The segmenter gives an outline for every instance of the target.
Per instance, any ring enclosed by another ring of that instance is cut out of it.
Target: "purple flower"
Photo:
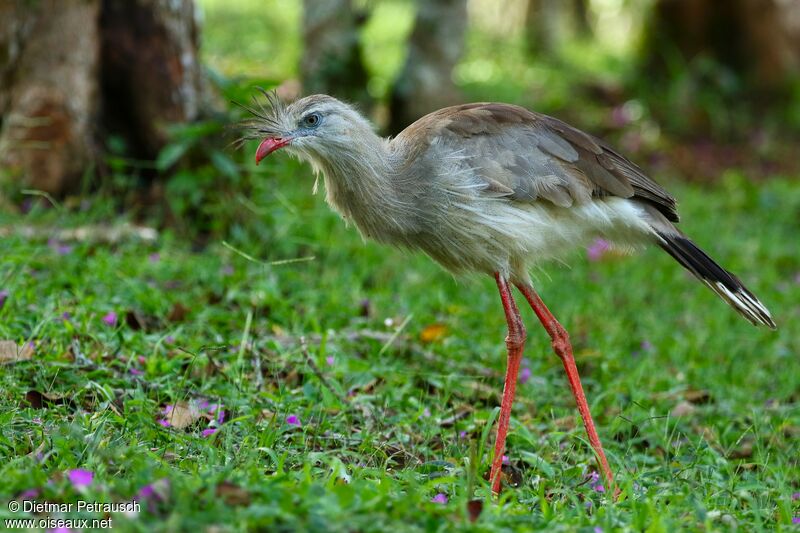
[[[54,529],[48,530],[48,533],[71,533],[71,529],[65,526],[60,526]]]
[[[645,351],[650,351],[653,349],[653,345],[650,341],[645,339],[646,340],[642,340],[640,345],[642,350]]]
[[[598,526],[593,529],[594,533],[603,533],[603,529],[600,527]]]
[[[222,269],[222,274],[225,276],[230,276],[234,274],[234,268],[230,265],[225,265]]]
[[[8,290],[2,289],[4,290],[0,290],[0,308],[1,310],[4,306],[7,299],[10,294]]]
[[[431,415],[430,409],[427,407],[425,407],[422,414],[423,417],[430,417]]]
[[[160,254],[157,252],[153,253],[148,256],[149,263],[158,263],[160,260]]]
[[[519,377],[518,379],[520,384],[525,384],[530,379],[532,375],[532,371],[527,366],[520,371]]]
[[[40,489],[28,489],[19,494],[17,497],[18,500],[31,500],[37,498],[40,494]]]
[[[289,425],[296,426],[300,426],[301,424],[300,419],[295,415],[288,415],[286,419],[286,423]]]
[[[511,464],[510,463],[509,457],[507,455],[503,455],[502,458],[502,464],[507,465]]]
[[[218,429],[214,428],[209,428],[202,431],[202,436],[204,437],[208,437],[216,433]]]
[[[157,421],[161,426],[166,427],[170,427],[170,424],[168,420],[164,419],[160,419]]]
[[[143,371],[133,367],[129,370],[132,375],[137,376],[143,375],[144,373]]]
[[[164,499],[166,493],[169,488],[169,479],[164,478],[142,487],[133,498],[134,501],[141,501],[156,500],[160,501]]]
[[[610,243],[604,239],[600,238],[596,238],[593,242],[587,249],[587,254],[590,261],[599,261],[603,256],[610,248]]]
[[[796,516],[792,518],[792,524],[795,525],[800,524],[800,516]]]
[[[462,430],[459,434],[459,438],[464,439],[466,439],[468,435],[468,434],[466,430]]]
[[[224,422],[226,414],[224,410],[220,408],[217,412],[217,424],[222,425]]]
[[[102,317],[103,324],[104,323],[109,326],[112,327],[116,326],[118,318],[117,314],[113,311],[111,311]]]
[[[602,484],[599,473],[593,470],[588,476],[588,480],[589,482],[590,488],[598,492],[603,493],[605,492],[605,488]]]
[[[67,475],[70,482],[75,488],[79,488],[88,486],[92,484],[94,475],[93,472],[83,469],[74,469],[69,471],[68,471]]]
[[[432,504],[433,503],[440,504],[447,504],[449,500],[448,499],[447,495],[443,493],[439,493],[431,499]]]
[[[166,405],[163,411],[164,416],[165,415],[169,415],[173,410],[174,406],[170,404],[169,404],[167,405]]]
[[[794,492],[791,497],[792,501],[800,500],[800,492]]]
[[[212,412],[216,409],[216,404],[212,404],[212,408],[209,408],[209,404],[208,400],[204,399],[202,399],[197,402],[197,407],[200,409],[204,410],[208,410]]]
[[[144,486],[138,491],[137,495],[133,498],[134,500],[147,499],[151,498],[155,493],[152,483]]]
[[[332,366],[334,364],[335,360],[334,356],[327,356],[326,359],[326,363],[330,366]]]
[[[69,312],[65,311],[66,312],[63,312],[61,316],[62,320],[66,322],[71,320],[71,315]]]
[[[170,335],[165,338],[165,342],[168,344],[174,344],[175,342],[175,341],[174,337]]]
[[[56,239],[52,238],[48,242],[48,246],[59,255],[65,255],[69,254],[72,250],[72,246],[64,244]]]

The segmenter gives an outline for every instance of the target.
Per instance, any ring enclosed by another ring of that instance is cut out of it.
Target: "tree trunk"
[[[26,186],[54,193],[75,186],[94,156],[93,139],[98,97],[96,85],[99,53],[97,23],[101,0],[44,0],[37,2],[17,0],[4,3],[2,8],[3,34],[0,38],[0,56],[6,60],[0,67],[0,110],[3,116],[0,132],[0,164],[19,177]]]
[[[362,106],[366,108],[371,101],[366,88],[368,76],[362,60],[359,30],[367,15],[354,11],[351,0],[303,0],[303,38],[304,48],[301,63],[301,74],[303,90],[306,94],[327,93]]]
[[[701,56],[709,57],[739,75],[752,88],[765,94],[781,89],[790,76],[796,73],[800,65],[800,10],[793,0],[658,0],[654,8],[648,29],[644,48],[645,64],[651,76],[662,79],[669,73],[671,54],[677,51],[682,59],[688,63]]]
[[[452,71],[463,54],[467,21],[467,9],[466,0],[420,0],[413,30],[409,40],[407,58],[403,68],[393,87],[390,105],[391,118],[389,128],[392,133],[397,133],[420,117],[436,109],[459,102],[461,96],[451,77]]]
[[[167,141],[165,127],[168,123],[190,121],[198,117],[207,93],[197,54],[198,37],[193,0],[3,0],[0,7],[0,103],[0,166],[25,186],[60,195],[75,189],[92,165],[101,166],[107,134],[119,135],[125,140],[127,156],[152,160]]]
[[[584,39],[592,38],[593,31],[590,19],[588,0],[571,0],[567,2],[563,0],[528,0],[525,17],[525,43],[528,54],[532,56],[541,55],[553,55],[567,36],[573,36]]]
[[[103,122],[104,129],[128,139],[130,152],[141,159],[153,159],[169,139],[165,127],[171,123],[189,122],[198,118],[210,98],[198,52],[199,34],[194,0],[105,0],[100,20],[102,47],[102,74],[101,78]]]
[[[525,43],[528,54],[534,56],[541,54],[550,55],[557,49],[558,40],[562,22],[562,0],[528,0],[525,18]]]

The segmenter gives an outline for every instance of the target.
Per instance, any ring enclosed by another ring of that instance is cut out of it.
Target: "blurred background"
[[[356,103],[385,134],[394,134],[425,113],[453,103],[482,100],[513,102],[553,115],[609,140],[657,176],[714,182],[734,168],[748,180],[798,173],[797,141],[800,125],[800,4],[795,0],[418,0],[135,0],[7,0],[0,5],[0,208],[7,212],[29,209],[38,199],[23,191],[40,190],[75,205],[84,196],[100,194],[114,205],[110,212],[124,211],[198,236],[228,231],[237,216],[224,210],[232,197],[252,190],[252,148],[237,153],[228,145],[234,137],[224,126],[242,117],[233,101],[248,102],[258,87],[277,88],[284,98],[322,91]]]

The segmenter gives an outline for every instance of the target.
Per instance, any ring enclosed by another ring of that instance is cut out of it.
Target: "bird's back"
[[[432,192],[438,203],[429,210],[437,214],[433,232],[419,239],[420,247],[451,270],[472,270],[498,273],[525,281],[532,264],[544,259],[559,259],[601,235],[623,251],[655,242],[752,323],[776,327],[767,309],[734,275],[722,268],[674,226],[679,219],[674,198],[636,165],[606,143],[559,120],[514,105],[495,103],[477,103],[445,108],[419,119],[391,142],[397,152],[405,152],[421,179],[417,181]]]
[[[555,119],[510,104],[478,103],[446,108],[423,117],[398,135],[392,142],[393,150],[406,155],[408,172],[418,176],[413,182],[423,189],[422,197],[432,201],[425,211],[433,213],[430,234],[420,235],[418,245],[450,270],[500,271],[526,278],[528,268],[537,261],[561,258],[601,234],[632,248],[647,241],[646,210],[651,209],[656,217],[677,220],[674,198],[642,173],[640,169],[596,139]]]

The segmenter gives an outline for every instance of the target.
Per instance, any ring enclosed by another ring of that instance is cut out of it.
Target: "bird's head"
[[[244,124],[245,130],[244,139],[261,139],[255,157],[257,164],[271,153],[284,147],[291,153],[304,159],[318,160],[331,158],[344,149],[358,142],[365,132],[372,134],[372,127],[358,112],[348,105],[330,96],[321,94],[308,96],[286,105],[281,102],[275,93],[263,91],[266,101],[256,100],[256,106],[243,106],[254,116]]]

